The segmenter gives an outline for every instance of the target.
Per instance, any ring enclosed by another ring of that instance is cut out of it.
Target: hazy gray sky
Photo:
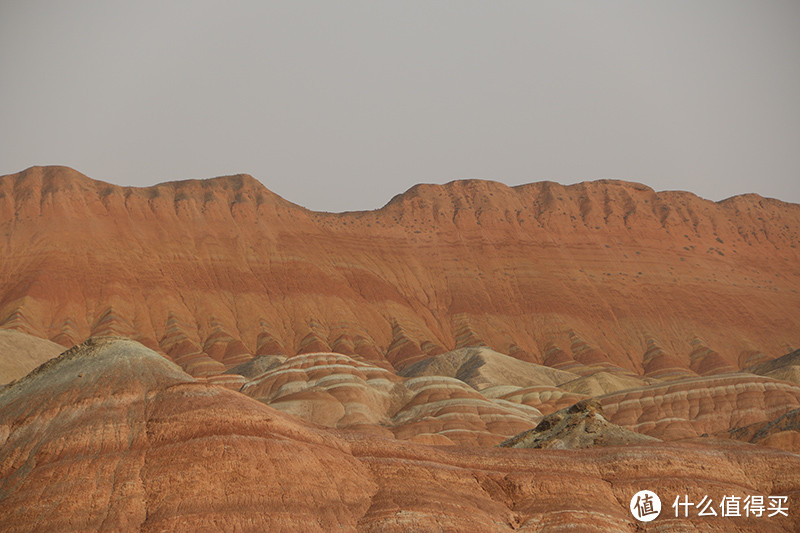
[[[547,179],[567,183],[603,178],[637,180],[657,189],[685,189],[714,200],[749,191],[800,203],[800,1],[789,1],[536,2],[532,1],[272,2],[1,1],[0,6],[0,175],[38,164],[64,164],[98,179],[124,185],[148,185],[163,181],[248,172],[284,198],[313,209],[334,211],[377,208],[415,183],[470,178],[494,179],[511,185]]]

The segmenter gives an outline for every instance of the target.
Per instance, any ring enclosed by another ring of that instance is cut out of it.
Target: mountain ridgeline
[[[800,206],[749,194],[713,203],[686,192],[656,192],[641,184],[606,180],[563,186],[549,181],[513,187],[490,181],[466,180],[440,185],[417,185],[374,212],[316,213],[284,200],[247,175],[164,183],[147,188],[122,187],[91,179],[66,167],[36,167],[0,178],[0,326],[71,346],[93,335],[127,336],[169,357],[193,376],[216,376],[257,356],[336,352],[400,371],[426,358],[467,346],[483,346],[524,361],[566,370],[595,364],[658,378],[722,373],[759,364],[800,347]]]

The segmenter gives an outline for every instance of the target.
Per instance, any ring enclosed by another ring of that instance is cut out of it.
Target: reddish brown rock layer
[[[635,431],[667,440],[672,440],[713,434],[770,420],[800,406],[800,386],[793,383],[745,373],[735,373],[703,378],[694,378],[612,393],[599,398],[608,419],[614,423]]]
[[[495,182],[469,181],[416,186],[376,211],[335,214],[312,212],[284,201],[247,175],[167,183],[147,188],[120,187],[90,179],[65,167],[35,167],[0,181],[0,325],[69,345],[92,334],[124,334],[166,353],[194,375],[212,375],[257,355],[339,351],[390,362],[398,368],[457,347],[484,344],[500,352],[571,371],[572,366],[605,363],[658,376],[712,374],[738,368],[755,352],[775,357],[800,344],[800,249],[800,206],[748,195],[713,203],[684,192],[659,192],[631,182],[599,181],[565,187],[548,181],[511,188]]]
[[[128,340],[97,340],[68,352],[0,393],[0,514],[5,531],[193,531],[211,529],[251,531],[549,531],[570,530],[619,532],[675,530],[789,532],[800,528],[795,506],[800,493],[800,456],[745,444],[713,447],[692,444],[657,444],[578,451],[438,448],[355,433],[329,431],[314,427],[235,392],[195,380],[156,354]],[[719,503],[724,495],[785,495],[790,499],[789,517],[764,518],[675,518],[669,506],[675,495],[685,495],[697,502],[706,494]],[[632,495],[644,487],[657,492],[666,504],[661,517],[646,526],[635,523],[627,509]]]

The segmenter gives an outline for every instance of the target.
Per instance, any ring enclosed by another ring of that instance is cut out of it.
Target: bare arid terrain
[[[249,175],[165,183],[145,188],[115,186],[64,167],[34,167],[0,179],[0,529],[11,531],[712,531],[795,532],[800,524],[800,205],[748,194],[713,203],[686,192],[658,192],[638,183],[605,180],[566,186],[547,181],[514,187],[479,179],[412,187],[376,211],[328,213],[310,211],[278,197]],[[631,498],[643,488],[661,495],[662,513],[652,522],[639,522],[630,510]],[[758,516],[742,505],[738,517],[721,505],[724,499],[763,497],[765,510]],[[673,509],[675,499],[712,500],[715,516],[700,516],[700,507]],[[767,504],[785,496],[783,513]]]

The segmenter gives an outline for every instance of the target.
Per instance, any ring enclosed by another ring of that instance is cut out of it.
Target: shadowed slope
[[[744,372],[749,372],[755,374],[788,381],[800,385],[800,349],[773,360],[764,362],[745,369]]]
[[[777,448],[800,454],[800,408],[796,408],[772,420],[766,422],[756,423],[748,426],[736,428],[720,434],[722,436],[753,443]]]
[[[796,453],[800,453],[800,409],[795,409],[787,413],[764,425],[755,432],[750,440],[750,442],[778,448]]]

